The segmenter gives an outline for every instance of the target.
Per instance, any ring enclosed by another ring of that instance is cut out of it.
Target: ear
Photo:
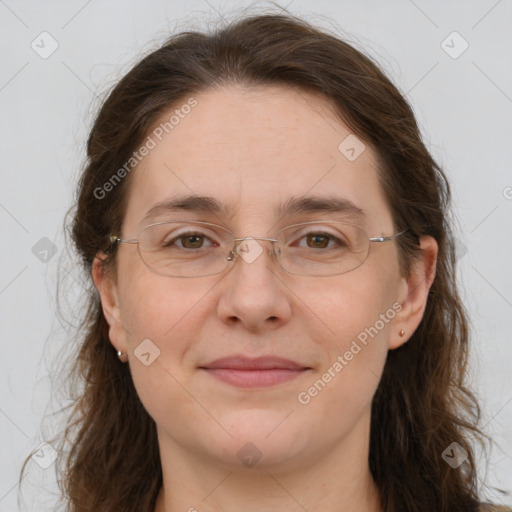
[[[399,289],[399,295],[398,300],[402,306],[401,310],[397,315],[393,324],[395,328],[390,336],[388,344],[388,349],[395,349],[407,342],[419,325],[424,315],[430,288],[435,278],[438,247],[436,240],[430,236],[424,236],[420,238],[420,245],[421,255],[412,264],[409,277],[403,279]],[[400,332],[404,332],[403,336],[400,336]]]
[[[127,351],[126,329],[123,328],[121,321],[120,306],[117,282],[115,276],[108,272],[104,264],[106,256],[103,252],[99,252],[96,256],[93,262],[91,272],[92,278],[100,297],[104,316],[109,326],[109,339],[116,350],[126,353]]]

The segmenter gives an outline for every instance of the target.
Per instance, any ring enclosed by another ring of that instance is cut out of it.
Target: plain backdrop
[[[1,347],[0,368],[0,512],[18,511],[18,475],[24,458],[48,438],[42,422],[49,409],[52,379],[56,374],[62,345],[72,354],[78,344],[65,333],[66,322],[56,316],[56,274],[66,278],[66,311],[76,311],[85,278],[76,264],[66,262],[62,223],[66,211],[72,204],[77,177],[84,158],[84,147],[94,114],[105,91],[142,56],[176,31],[211,27],[250,6],[250,13],[273,8],[267,2],[173,1],[44,1],[0,0],[0,42],[1,176],[0,199],[1,249],[0,282]],[[288,0],[280,5],[338,34],[375,58],[412,104],[427,145],[445,170],[453,187],[460,283],[472,324],[471,384],[481,401],[485,429],[496,443],[489,453],[488,464],[481,458],[480,469],[488,484],[512,493],[512,388],[511,381],[512,273],[511,269],[512,229],[512,4],[511,0],[449,1],[404,0],[380,1]],[[55,488],[55,463],[44,469],[31,458],[27,466],[31,476],[23,487],[28,511],[49,510]],[[512,498],[491,489],[486,494],[492,499],[512,506]]]

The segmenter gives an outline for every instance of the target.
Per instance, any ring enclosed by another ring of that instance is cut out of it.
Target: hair
[[[397,240],[401,272],[406,276],[420,254],[419,238],[428,234],[438,243],[437,269],[421,324],[405,345],[389,352],[383,374],[372,403],[369,466],[385,512],[425,512],[472,512],[479,508],[478,485],[473,441],[485,438],[478,428],[480,412],[475,396],[466,388],[469,334],[467,314],[459,296],[455,273],[456,255],[450,227],[450,188],[444,173],[425,146],[410,105],[371,57],[334,35],[288,13],[269,13],[242,17],[210,32],[187,31],[174,35],[135,65],[112,89],[99,110],[87,142],[87,159],[77,188],[70,234],[89,282],[93,260],[99,251],[107,251],[103,269],[115,278],[116,247],[109,244],[109,234],[120,232],[131,179],[129,174],[110,191],[107,200],[98,199],[96,191],[111,179],[114,170],[122,167],[145,140],[157,120],[173,106],[208,89],[238,84],[245,86],[287,86],[303,92],[320,94],[358,137],[375,150],[379,163],[378,175],[397,231],[408,230]],[[111,344],[98,293],[92,286],[81,325],[83,334],[70,379],[80,385],[63,435],[69,446],[60,485],[70,511],[152,511],[163,480],[155,424],[143,406],[134,387],[128,365],[120,363]],[[442,460],[442,452],[455,441],[468,453],[466,461],[456,470]]]

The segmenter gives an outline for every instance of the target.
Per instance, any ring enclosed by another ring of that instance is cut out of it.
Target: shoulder
[[[482,504],[480,507],[479,511],[482,512],[512,512],[512,509],[506,506],[499,506],[488,504]]]

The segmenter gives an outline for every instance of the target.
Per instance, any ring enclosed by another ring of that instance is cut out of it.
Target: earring
[[[401,331],[400,329],[399,336],[402,337],[405,335],[405,331],[402,329]]]
[[[127,354],[126,353],[122,353],[121,350],[118,350],[117,355],[120,361],[124,363],[126,363],[128,360]]]

